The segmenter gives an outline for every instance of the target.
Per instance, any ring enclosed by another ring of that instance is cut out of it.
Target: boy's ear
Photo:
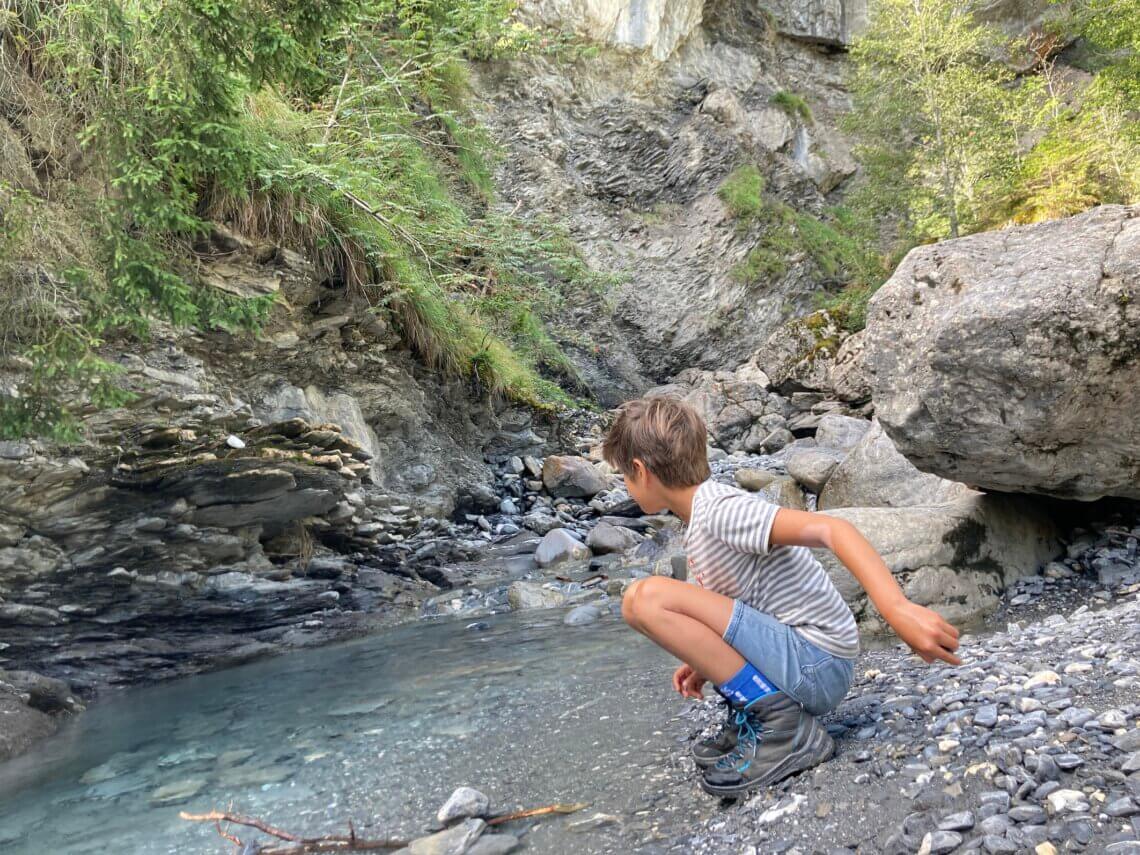
[[[631,461],[631,476],[636,483],[642,483],[646,480],[649,473],[647,468],[641,459],[635,458]]]

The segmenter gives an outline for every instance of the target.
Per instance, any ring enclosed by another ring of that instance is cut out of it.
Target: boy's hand
[[[686,664],[682,664],[675,672],[673,676],[673,686],[682,696],[700,700],[703,696],[702,689],[707,680]]]
[[[901,639],[910,646],[912,650],[926,662],[931,664],[936,658],[953,665],[960,665],[961,661],[954,653],[958,648],[959,631],[934,611],[918,605],[905,599],[900,605],[884,616]]]

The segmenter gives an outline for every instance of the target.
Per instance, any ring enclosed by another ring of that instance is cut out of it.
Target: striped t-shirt
[[[694,493],[690,519],[684,538],[691,580],[700,586],[741,601],[791,627],[815,645],[838,657],[853,658],[859,653],[859,635],[853,615],[822,566],[806,546],[769,546],[770,531],[780,507],[735,487],[707,480]]]

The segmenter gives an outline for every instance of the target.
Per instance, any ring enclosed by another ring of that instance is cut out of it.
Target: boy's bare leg
[[[720,685],[732,679],[745,666],[745,659],[722,638],[733,613],[734,599],[678,580],[665,577],[650,577],[636,582],[626,591],[622,604],[623,617],[630,626],[647,636],[715,684]]]

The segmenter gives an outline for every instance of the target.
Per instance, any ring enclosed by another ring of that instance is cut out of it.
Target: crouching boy
[[[673,678],[674,688],[685,697],[700,698],[703,685],[711,680],[728,705],[728,717],[718,735],[693,745],[692,754],[702,773],[702,787],[710,793],[731,798],[826,761],[835,752],[832,739],[816,717],[837,707],[852,682],[860,642],[853,615],[810,548],[829,548],[861,584],[871,601],[901,639],[928,663],[938,659],[957,665],[958,631],[933,611],[908,601],[876,551],[849,522],[825,515],[785,509],[739,489],[710,480],[704,421],[693,408],[674,398],[637,399],[623,406],[603,445],[604,459],[624,476],[629,493],[646,514],[670,510],[686,524],[684,539],[691,584],[659,576],[640,580],[627,589],[622,609],[626,622],[682,661]]]

